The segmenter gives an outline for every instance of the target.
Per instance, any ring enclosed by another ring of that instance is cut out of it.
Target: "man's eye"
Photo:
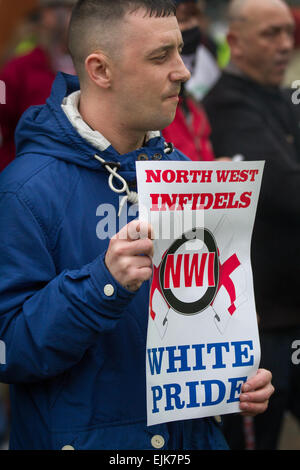
[[[280,35],[280,30],[276,29],[271,29],[273,30],[269,30],[265,31],[263,35],[266,37],[274,37],[278,35],[279,33]]]
[[[167,56],[165,53],[164,55],[158,56],[154,58],[154,61],[163,61],[166,57]]]

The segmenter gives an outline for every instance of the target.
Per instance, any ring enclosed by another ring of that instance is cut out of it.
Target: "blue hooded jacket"
[[[10,383],[12,415],[10,449],[62,449],[65,445],[80,449],[179,449],[224,449],[226,445],[220,428],[214,419],[200,419],[146,427],[145,359],[148,311],[149,282],[145,282],[137,293],[132,293],[123,288],[112,276],[104,264],[104,257],[109,241],[98,236],[99,222],[103,224],[102,204],[111,203],[118,211],[119,197],[108,185],[108,171],[93,157],[100,152],[81,137],[72,126],[61,107],[64,97],[80,88],[76,77],[58,74],[46,105],[32,107],[23,115],[16,133],[17,158],[0,176],[0,340],[5,344],[6,354],[5,363],[0,365],[0,382]],[[135,183],[135,161],[140,158],[186,159],[176,150],[166,155],[164,138],[157,137],[149,140],[145,147],[121,156],[110,146],[100,154],[105,161],[122,163],[119,172],[129,182]],[[107,284],[111,285],[109,296],[105,294]],[[117,225],[111,229],[115,233],[121,228]]]

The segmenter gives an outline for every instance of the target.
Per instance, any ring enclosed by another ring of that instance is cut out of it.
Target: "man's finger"
[[[269,401],[267,399],[266,401],[262,403],[258,403],[242,402],[240,404],[241,415],[246,416],[255,416],[263,413],[267,410]]]
[[[260,403],[265,401],[269,399],[273,393],[274,392],[274,388],[270,383],[269,385],[263,388],[253,392],[242,393],[240,396],[240,401],[243,402],[247,402]]]
[[[151,257],[153,256],[153,249],[154,251],[153,243],[151,240],[147,239],[138,239],[140,240],[130,241],[125,241],[122,245],[118,247],[119,255],[126,256],[134,256],[145,255]]]
[[[267,384],[271,383],[272,377],[272,376],[271,372],[264,369],[259,369],[254,377],[253,377],[246,382],[242,387],[242,392],[247,392],[256,390],[266,386]]]
[[[152,240],[154,239],[154,231],[152,226],[146,222],[141,221],[137,220],[133,220],[128,224],[121,229],[112,239],[131,240],[135,240],[148,238]]]
[[[137,255],[130,259],[130,261],[132,266],[138,269],[143,268],[151,268],[152,271],[152,261],[151,257],[146,255],[144,256]]]

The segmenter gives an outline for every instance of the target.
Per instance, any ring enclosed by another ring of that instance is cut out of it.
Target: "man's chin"
[[[174,121],[176,113],[176,109],[175,112],[171,115],[167,117],[164,119],[160,118],[160,120],[157,124],[156,130],[157,130],[161,131],[167,127]]]
[[[283,82],[284,82],[285,74],[281,74],[279,75],[273,75],[269,80],[267,84],[267,85],[275,87],[279,87],[282,86]]]

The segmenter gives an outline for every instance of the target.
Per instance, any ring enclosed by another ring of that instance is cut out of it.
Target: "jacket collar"
[[[93,130],[83,119],[79,112],[79,104],[81,93],[79,89],[63,99],[61,107],[67,117],[72,125],[76,130],[80,136],[94,147],[100,151],[104,151],[108,149],[111,145],[109,141],[98,131]],[[156,137],[160,137],[160,131],[151,131],[147,133],[145,142],[147,142],[151,139]]]

